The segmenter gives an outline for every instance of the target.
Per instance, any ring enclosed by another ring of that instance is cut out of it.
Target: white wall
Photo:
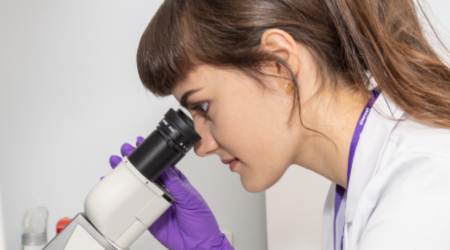
[[[446,47],[450,49],[450,16],[447,14],[450,10],[450,1],[446,0],[423,0],[421,1],[423,9],[426,13],[439,37]],[[434,35],[429,26],[426,26],[426,35],[430,36],[430,42],[436,49],[447,63],[450,63],[450,59],[449,54],[441,45]],[[421,14],[420,16],[424,22],[424,18]]]
[[[6,250],[5,236],[4,233],[3,213],[1,195],[1,191],[0,192],[0,250]],[[1,189],[1,186],[0,188]]]
[[[108,160],[111,154],[118,154],[123,142],[134,142],[138,135],[146,136],[154,129],[169,107],[179,108],[178,103],[172,98],[156,99],[141,86],[135,63],[136,50],[141,33],[163,0],[137,0],[125,1],[97,0],[62,1],[52,0],[0,0],[0,152],[2,163],[0,169],[0,180],[2,189],[8,249],[19,249],[21,233],[20,224],[25,210],[40,206],[48,207],[50,213],[48,231],[49,238],[54,237],[56,221],[65,216],[73,216],[82,211],[85,196],[101,177],[110,171]],[[232,173],[216,157],[200,158],[191,153],[178,166],[203,195],[214,212],[222,229],[233,231],[236,249],[267,249],[264,194],[249,194],[242,187],[238,175]],[[132,249],[164,249],[147,233],[133,245]]]
[[[321,176],[314,173],[299,166],[293,165],[288,170],[279,182],[270,189],[266,191],[268,243],[268,249],[273,250],[283,249],[284,250],[310,249],[312,250],[321,249],[321,218],[323,206],[330,182]]]
[[[322,249],[321,238],[321,222],[322,210],[330,182],[314,173],[298,166],[291,166],[279,182],[270,189],[266,191],[267,215],[268,243],[269,250],[276,250],[281,249],[285,250],[304,249]],[[450,15],[447,14],[450,10],[450,1],[446,0],[429,0],[424,2],[424,10],[428,13],[429,17],[446,46],[450,48]],[[441,47],[436,49],[442,51]],[[437,44],[434,40],[433,44]]]

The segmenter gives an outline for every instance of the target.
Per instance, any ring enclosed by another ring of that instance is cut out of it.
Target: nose
[[[202,139],[195,145],[194,150],[197,155],[201,157],[209,156],[210,155],[215,153],[219,147],[219,145],[212,134],[207,122],[201,120],[197,122],[196,123],[194,119],[194,125],[196,132],[200,135]]]

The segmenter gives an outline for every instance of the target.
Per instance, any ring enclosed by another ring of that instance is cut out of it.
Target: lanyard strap
[[[378,92],[372,90],[372,94],[368,102],[365,107],[360,116],[353,135],[351,143],[348,161],[347,180],[347,189],[348,191],[354,156],[356,149],[358,143],[365,124],[368,116],[373,105],[375,101],[379,94]],[[336,184],[335,200],[334,209],[334,224],[333,228],[334,236],[334,249],[339,250],[336,246],[337,235],[336,224],[337,219],[339,210],[344,196],[346,192],[344,188]],[[340,249],[342,249],[342,238],[341,243]],[[345,215],[345,213],[341,213]]]

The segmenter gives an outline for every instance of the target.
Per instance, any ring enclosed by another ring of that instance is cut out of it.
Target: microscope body
[[[85,214],[92,224],[114,245],[121,249],[126,249],[162,215],[171,205],[174,200],[168,191],[161,185],[157,182],[152,182],[147,179],[133,166],[129,160],[125,157],[122,162],[93,189],[86,198],[85,205]]]
[[[74,250],[78,249],[89,250],[125,250],[161,216],[171,205],[174,200],[168,191],[160,183],[150,181],[146,178],[133,166],[126,156],[120,164],[91,190],[85,201],[85,213],[79,215],[56,237],[43,249],[46,250]]]
[[[170,109],[155,131],[150,134],[128,157],[124,157],[121,163],[92,189],[86,198],[84,206],[85,212],[76,216],[43,250],[125,250],[161,216],[173,203],[174,199],[166,188],[158,180],[159,175],[168,167],[173,166],[182,159],[185,155],[202,138],[194,131],[193,122],[181,110],[175,111]]]

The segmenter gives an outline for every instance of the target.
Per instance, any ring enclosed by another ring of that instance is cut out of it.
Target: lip
[[[237,160],[239,160],[235,157],[233,158],[228,159],[224,160],[221,160],[223,164],[229,164],[234,161]]]
[[[230,163],[230,169],[233,173],[234,171],[234,170],[236,166],[236,165],[239,161],[240,160],[236,158],[235,160]]]
[[[231,159],[221,160],[224,164],[228,164],[230,165],[230,169],[233,173],[234,171],[234,170],[236,166],[236,165],[239,161],[239,159],[237,158],[229,158]]]

